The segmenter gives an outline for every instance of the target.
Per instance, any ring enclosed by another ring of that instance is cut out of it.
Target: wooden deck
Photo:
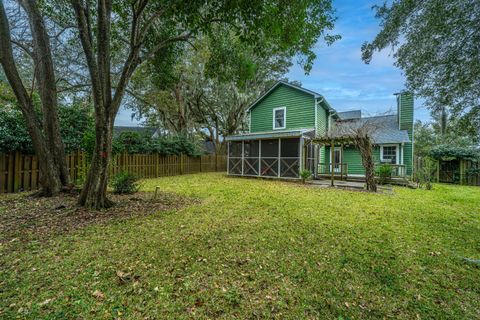
[[[365,181],[365,176],[361,175],[353,175],[351,174],[347,176],[345,175],[341,176],[340,174],[334,174],[334,179],[336,183],[340,182],[359,183],[363,185]],[[413,186],[411,181],[404,177],[392,177],[388,182],[388,184],[404,186]],[[318,174],[313,180],[325,181],[329,181],[330,183],[331,178],[331,174]]]
[[[347,181],[336,180],[334,183],[334,187],[337,188],[342,189],[365,190],[365,183],[358,181]],[[308,184],[314,186],[326,188],[331,187],[331,180],[323,179],[314,179],[307,182]],[[394,191],[391,185],[377,185],[377,192],[390,193]]]

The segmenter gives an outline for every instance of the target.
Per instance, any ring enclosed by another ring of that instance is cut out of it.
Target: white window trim
[[[334,148],[334,152],[338,150],[339,152],[340,150],[340,163],[343,163],[343,151],[342,147],[338,146],[335,146]],[[329,156],[330,162],[331,163],[333,162],[332,158],[332,154],[333,153],[329,152]]]
[[[286,107],[278,107],[273,109],[273,130],[278,130],[287,128],[286,127]],[[283,110],[284,119],[284,126],[282,127],[276,127],[275,124],[275,115],[277,110]]]
[[[399,163],[400,158],[399,149],[399,145],[397,144],[385,144],[380,146],[380,161],[383,162],[384,162],[383,153],[383,148],[386,147],[395,147],[396,149],[396,163],[394,164],[398,165]]]

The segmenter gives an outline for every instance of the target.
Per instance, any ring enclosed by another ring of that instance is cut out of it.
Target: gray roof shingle
[[[342,120],[358,119],[361,118],[361,110],[352,110],[354,111],[337,112],[337,114],[340,118]]]
[[[141,134],[145,134],[150,136],[154,134],[155,133],[157,129],[153,127],[135,126],[114,126],[114,130],[113,130],[115,135],[118,135],[124,132],[135,132]]]
[[[377,128],[373,132],[372,136],[374,143],[378,144],[399,143],[406,143],[411,142],[407,130],[400,130],[397,119],[397,115],[388,115],[384,116],[367,117],[358,119],[338,121],[336,124],[337,126],[348,125],[352,123],[352,121],[362,123],[368,122]]]

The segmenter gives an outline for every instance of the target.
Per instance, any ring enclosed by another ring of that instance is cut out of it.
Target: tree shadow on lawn
[[[160,192],[154,200],[152,192],[141,192],[135,194],[117,195],[111,194],[110,198],[116,203],[113,207],[103,210],[92,210],[77,206],[77,194],[62,194],[56,197],[44,198],[31,197],[31,194],[8,194],[0,197],[0,244],[13,243],[18,241],[25,242],[36,240],[44,240],[53,235],[67,233],[93,224],[104,223],[114,220],[118,220],[144,216],[160,212],[175,210],[200,202],[198,199],[182,196],[172,193]]]

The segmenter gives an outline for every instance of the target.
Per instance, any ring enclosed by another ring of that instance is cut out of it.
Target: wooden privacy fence
[[[163,156],[159,154],[119,154],[112,157],[109,168],[110,176],[114,175],[120,172],[125,171],[134,174],[140,178],[152,178],[202,172],[222,171],[226,171],[226,156],[222,155],[209,155],[196,157],[192,157],[184,155],[172,156]],[[0,193],[8,193],[22,191],[29,191],[38,189],[39,183],[39,169],[38,160],[35,155],[28,155],[17,152],[6,154],[0,154]],[[88,168],[88,163],[85,153],[78,151],[66,156],[71,182],[80,182],[85,178]]]
[[[426,169],[430,171],[430,174],[435,182],[450,183],[475,186],[480,186],[480,163],[469,160],[462,159],[440,160],[431,161],[430,165],[426,165],[427,159],[419,157],[414,157],[414,166],[415,170],[421,170]]]

